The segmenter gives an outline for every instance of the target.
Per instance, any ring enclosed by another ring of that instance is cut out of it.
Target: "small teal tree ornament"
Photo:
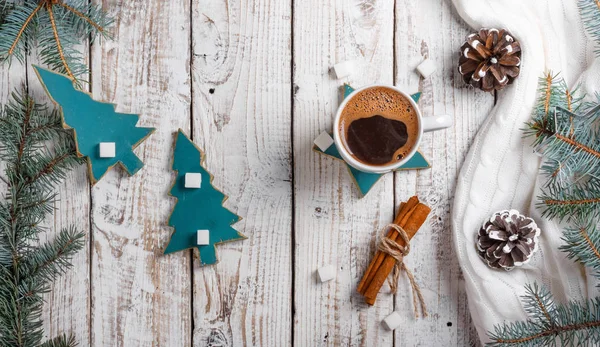
[[[204,167],[204,154],[180,129],[177,136],[174,152],[172,169],[178,174],[169,195],[176,197],[178,201],[167,223],[175,229],[164,254],[167,254],[196,247],[199,251],[201,265],[209,265],[217,262],[216,249],[216,244],[243,239],[247,238],[231,226],[242,218],[222,206],[227,197],[212,185],[213,176]],[[190,182],[192,175],[198,175],[202,178],[196,177]]]
[[[65,75],[59,74],[46,69],[34,66],[36,72],[48,95],[59,108],[62,115],[64,128],[74,130],[77,149],[79,155],[87,158],[90,175],[90,181],[94,184],[112,167],[119,163],[131,175],[136,173],[145,165],[132,151],[156,129],[135,126],[139,119],[139,115],[119,113],[115,111],[115,105],[93,100],[90,94],[76,89],[74,80]],[[113,151],[107,155],[101,154],[101,146],[105,144],[109,144]]]

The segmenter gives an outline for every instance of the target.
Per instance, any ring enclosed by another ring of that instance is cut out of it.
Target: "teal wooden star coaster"
[[[77,152],[80,157],[86,157],[88,165],[90,182],[94,184],[109,170],[118,163],[126,170],[129,175],[133,175],[143,167],[143,163],[132,151],[156,129],[135,126],[139,119],[138,115],[115,112],[115,105],[94,100],[90,94],[76,89],[73,80],[67,76],[37,66],[33,67],[51,100],[58,106],[62,116],[64,129],[74,129]],[[107,153],[103,153],[101,147],[107,144],[111,149]]]
[[[369,173],[358,170],[347,164],[346,165],[350,174],[359,190],[362,195],[365,196],[383,175],[384,174]],[[418,150],[411,159],[396,171],[405,170],[430,168],[430,164]],[[324,151],[316,145],[313,145],[313,151],[345,162],[341,156],[335,144],[331,143]],[[348,97],[355,89],[345,83],[344,88],[344,98]],[[412,95],[411,96],[415,102],[419,101],[421,94],[420,92]]]

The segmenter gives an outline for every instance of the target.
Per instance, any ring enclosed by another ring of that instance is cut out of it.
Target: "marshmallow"
[[[210,244],[209,239],[209,234],[210,234],[209,230],[197,230],[197,245],[208,245]]]
[[[331,280],[335,278],[336,274],[336,268],[332,265],[326,265],[318,269],[318,275],[321,282],[326,282]]]
[[[314,141],[314,143],[321,151],[325,152],[334,142],[333,138],[326,132],[322,132]]]
[[[199,188],[201,187],[202,177],[200,173],[186,173],[185,176],[185,188]]]
[[[337,64],[333,67],[335,73],[337,78],[340,79],[348,76],[354,73],[355,67],[354,61],[345,61]]]
[[[100,142],[99,147],[99,157],[102,158],[114,158],[116,155],[116,146],[114,142]]]
[[[427,78],[433,74],[436,70],[436,68],[435,64],[432,60],[428,59],[425,59],[417,68],[418,72],[422,75],[423,78]]]
[[[382,323],[386,328],[390,330],[394,330],[400,326],[402,321],[402,318],[398,312],[394,311],[384,319]]]

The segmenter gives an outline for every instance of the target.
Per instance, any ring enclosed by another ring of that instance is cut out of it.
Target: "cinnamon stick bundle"
[[[365,301],[370,305],[374,304],[378,294],[385,281],[393,269],[396,261],[393,257],[378,250],[359,284],[357,289],[359,293],[365,296]],[[425,221],[430,211],[429,207],[419,202],[418,197],[413,196],[405,203],[401,203],[396,217],[393,223],[404,229],[409,239],[413,237]],[[387,237],[402,246],[406,246],[405,242],[395,229],[390,229],[387,235]]]

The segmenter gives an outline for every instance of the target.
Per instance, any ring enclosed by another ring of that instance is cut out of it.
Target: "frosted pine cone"
[[[516,266],[520,266],[528,262],[537,249],[538,238],[540,230],[534,220],[528,217],[522,215],[516,210],[506,210],[495,213],[491,216],[490,220],[485,222],[479,231],[477,241],[477,248],[479,255],[490,267],[500,269],[510,270]]]
[[[461,55],[459,61],[459,73],[462,75],[464,82],[485,91],[489,91],[500,90],[512,82],[520,74],[521,52],[521,48],[519,43],[506,29],[481,29],[479,32],[469,35],[461,48]]]

